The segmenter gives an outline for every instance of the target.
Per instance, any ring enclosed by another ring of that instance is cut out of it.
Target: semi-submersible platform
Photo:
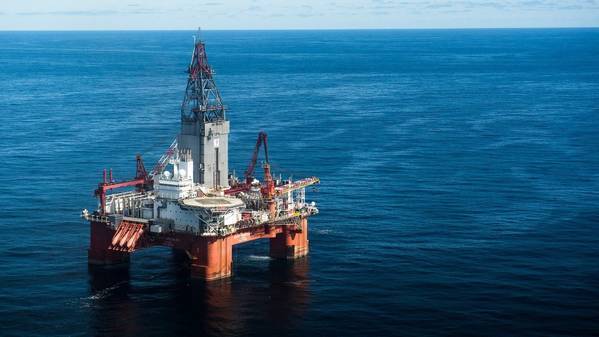
[[[88,253],[89,264],[100,265],[125,264],[129,262],[129,255],[136,250],[154,246],[165,246],[185,252],[188,258],[192,277],[208,280],[230,277],[232,273],[232,250],[234,245],[268,237],[270,241],[270,257],[291,260],[308,254],[308,217],[319,213],[314,202],[308,203],[305,199],[306,187],[320,182],[318,178],[310,177],[296,181],[273,178],[268,158],[267,135],[260,131],[249,166],[241,180],[228,172],[228,135],[230,131],[225,108],[214,80],[214,73],[207,60],[205,45],[202,40],[196,40],[188,72],[188,81],[181,109],[181,126],[180,133],[150,172],[146,171],[141,156],[136,157],[136,177],[127,181],[114,181],[111,169],[107,176],[106,169],[95,193],[100,202],[96,211],[83,210],[82,215],[90,224],[90,245]],[[263,178],[260,182],[254,174],[261,145],[264,150]],[[131,190],[116,193],[111,190],[127,188]]]

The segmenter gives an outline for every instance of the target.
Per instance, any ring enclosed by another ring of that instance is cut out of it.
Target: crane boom
[[[246,183],[250,183],[252,178],[253,178],[255,167],[257,160],[260,148],[263,143],[265,156],[265,161],[268,165],[269,162],[268,155],[267,134],[265,132],[261,131],[258,136],[253,153],[252,158],[245,172]]]
[[[168,160],[173,156],[177,149],[178,145],[177,139],[176,137],[167,150],[161,157],[152,170],[148,176],[153,177],[162,173],[168,163]]]
[[[318,178],[314,177],[310,177],[297,181],[293,182],[289,182],[289,183],[281,186],[277,186],[275,192],[276,195],[283,195],[289,192],[310,186],[316,184],[317,184],[321,181]]]

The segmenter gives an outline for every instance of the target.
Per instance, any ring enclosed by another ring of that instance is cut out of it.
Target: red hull
[[[135,243],[131,250],[135,250],[155,246],[166,246],[185,251],[190,260],[191,277],[207,280],[213,280],[230,277],[232,273],[232,247],[237,244],[262,239],[270,239],[270,256],[279,259],[294,259],[307,255],[309,250],[308,231],[307,219],[303,218],[300,226],[280,225],[268,225],[248,228],[223,237],[204,237],[191,234],[173,233],[153,233],[145,231]],[[114,250],[113,239],[116,231],[103,222],[91,221],[90,247],[88,256],[90,264],[113,265],[128,263],[130,252]]]

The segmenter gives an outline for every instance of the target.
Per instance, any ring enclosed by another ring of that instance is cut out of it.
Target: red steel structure
[[[164,246],[185,251],[190,260],[191,277],[207,280],[214,280],[228,277],[232,275],[233,254],[232,250],[234,245],[261,239],[270,239],[270,257],[278,259],[295,259],[307,255],[309,251],[308,228],[307,219],[302,219],[300,228],[292,228],[285,224],[272,224],[264,226],[249,228],[221,238],[211,238],[199,237],[187,234],[171,233],[157,234],[147,231],[147,223],[123,221],[116,230],[108,226],[105,219],[98,218],[91,221],[90,247],[88,255],[90,264],[97,265],[110,265],[125,264],[129,262],[129,255],[136,250],[156,246]]]
[[[89,263],[97,265],[128,264],[130,254],[137,250],[155,246],[164,246],[185,252],[188,257],[192,277],[209,281],[232,276],[233,246],[260,239],[270,239],[270,257],[281,259],[295,259],[307,255],[309,250],[308,229],[308,217],[319,212],[314,203],[305,203],[305,187],[319,183],[319,178],[311,177],[297,181],[273,179],[268,154],[267,133],[259,133],[250,162],[240,183],[232,174],[225,184],[218,177],[223,158],[228,159],[227,145],[228,122],[225,118],[225,109],[213,79],[213,70],[208,66],[204,42],[196,41],[193,51],[185,97],[181,110],[182,134],[173,143],[150,172],[146,172],[141,156],[136,157],[136,176],[129,181],[114,182],[111,169],[109,180],[104,169],[103,178],[95,192],[99,200],[99,208],[93,212],[83,211],[83,215],[90,223]],[[261,147],[264,147],[263,182],[259,181],[253,176]],[[114,190],[126,188],[130,191],[108,194]],[[211,184],[205,183],[209,177]]]

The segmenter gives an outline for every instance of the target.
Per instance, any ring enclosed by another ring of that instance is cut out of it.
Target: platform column
[[[191,261],[191,277],[208,281],[213,280],[230,277],[232,273],[232,238],[230,236],[222,238],[209,238],[198,240],[194,242],[190,253]]]
[[[88,251],[88,263],[92,265],[110,265],[127,264],[129,261],[129,253],[113,251],[108,249],[110,245],[115,231],[103,222],[90,221],[90,247]]]
[[[285,259],[293,259],[305,256],[309,251],[308,228],[307,219],[303,218],[300,225],[301,231],[292,226],[283,226],[283,232],[278,234],[275,238],[270,239],[270,255],[272,258]]]

